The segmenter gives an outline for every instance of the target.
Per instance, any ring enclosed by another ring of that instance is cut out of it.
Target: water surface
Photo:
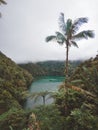
[[[43,76],[45,77],[41,77],[41,78],[37,80],[32,83],[29,89],[29,93],[31,94],[35,92],[39,92],[37,93],[47,91],[51,92],[55,92],[59,89],[58,88],[63,81],[64,81],[64,77],[58,76]],[[42,97],[39,97],[38,100],[37,99],[35,103],[34,99],[28,98],[26,103],[25,106],[26,109],[31,109],[35,106],[40,105],[38,104],[43,104],[43,102]],[[53,102],[53,99],[48,99],[48,97],[45,98],[49,100],[46,100],[47,105],[48,104]]]

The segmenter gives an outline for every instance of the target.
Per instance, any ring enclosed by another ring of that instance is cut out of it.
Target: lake
[[[35,92],[39,92],[37,93],[47,91],[51,92],[55,92],[59,89],[58,88],[63,81],[64,81],[64,77],[58,76],[46,76],[42,77],[38,79],[32,83],[29,89],[29,93],[31,94]],[[43,104],[43,100],[42,97],[39,97],[38,100],[37,99],[35,103],[34,99],[30,98],[27,99],[25,106],[26,109],[31,109],[35,107],[36,106]],[[47,104],[49,104],[53,102],[53,99],[48,99],[48,97],[45,98],[47,98],[46,103]]]

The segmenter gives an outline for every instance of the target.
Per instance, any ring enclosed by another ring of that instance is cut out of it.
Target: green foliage
[[[65,98],[64,95],[60,98],[60,102],[58,97],[57,99],[56,97],[56,103],[58,107],[59,105],[59,110],[63,113],[61,114],[66,116],[65,121],[65,130],[97,130],[98,128],[97,121],[98,123],[98,58],[93,58],[95,59],[91,59],[87,61],[86,61],[79,66],[77,68],[71,76],[69,80],[69,82],[74,86],[72,87],[77,86],[79,90],[79,88],[83,88],[85,92],[85,89],[89,94],[89,92],[93,94],[94,96],[94,97],[90,95],[86,95],[86,93],[72,90],[70,89],[68,89],[67,94],[65,91]],[[63,89],[59,90],[62,91],[62,90]],[[65,106],[62,105],[66,104],[65,105]]]
[[[87,110],[83,111],[82,109],[77,109],[79,108],[75,109],[72,111],[71,112],[69,116],[67,116],[66,121],[66,130],[97,130],[98,129],[97,124],[97,118],[90,113],[91,112]]]
[[[69,46],[73,45],[73,42],[75,42],[75,40],[83,39],[92,38],[94,37],[94,34],[92,30],[89,30],[83,31],[79,33],[77,33],[79,29],[79,27],[83,24],[88,22],[88,19],[86,18],[79,18],[73,21],[71,19],[67,19],[65,23],[64,16],[64,14],[62,13],[60,13],[59,21],[59,25],[61,32],[61,33],[59,32],[55,34],[57,35],[53,35],[46,37],[46,42],[48,42],[52,40],[58,41],[56,42],[62,44],[64,43]]]
[[[85,102],[86,98],[87,97],[83,94],[79,92],[75,91],[71,89],[69,89],[67,93],[65,95],[66,102],[67,108],[69,110],[67,110],[69,114],[70,112],[71,111],[75,108],[80,108],[83,103]]]
[[[33,110],[33,111],[35,114],[40,127],[43,130],[63,130],[85,130],[83,129],[90,130],[96,130],[98,129],[97,120],[98,122],[97,114],[98,116],[97,110],[98,106],[98,102],[97,98],[93,98],[80,92],[72,90],[73,89],[68,89],[67,93],[61,89],[60,91],[51,95],[54,99],[55,103],[55,105],[41,106],[38,107]],[[85,81],[86,85],[88,85],[87,82],[88,79],[90,79],[90,71],[88,71],[87,66],[82,66],[82,70],[81,74],[85,75],[88,78]],[[75,85],[75,84],[79,85],[83,84],[84,80],[82,82],[82,78],[76,78],[78,79],[73,79],[71,83]],[[97,86],[97,80],[94,80],[94,79],[98,79],[96,78],[92,79],[94,81],[96,85],[93,86]],[[44,94],[46,95],[46,93],[39,93],[40,96]],[[94,73],[96,76],[93,77],[95,77],[97,76],[97,74],[95,70]],[[26,126],[23,126],[23,129],[26,129]],[[89,65],[91,67],[92,65],[88,63],[88,67]],[[90,88],[86,89],[89,90],[90,90]],[[34,125],[32,122],[32,126]],[[74,73],[73,76],[75,76]],[[81,64],[83,65],[83,63]],[[92,70],[91,68],[90,70]],[[93,74],[92,72],[91,74]],[[28,120],[29,122],[29,119]]]
[[[56,107],[57,106],[51,105],[47,105],[49,106],[40,106],[36,108],[34,108],[36,109],[32,111],[36,114],[37,118],[37,122],[38,121],[40,125],[40,129],[43,130],[62,130],[63,128],[63,119],[60,114],[60,113]]]
[[[73,19],[68,19],[65,21],[64,17],[64,13],[60,13],[59,20],[59,22],[60,32],[56,32],[55,35],[53,35],[47,36],[45,40],[46,42],[53,41],[55,40],[58,44],[63,45],[65,45],[66,51],[66,58],[65,67],[66,81],[67,81],[69,74],[69,68],[68,63],[69,65],[68,61],[69,63],[69,48],[73,45],[74,47],[78,47],[77,43],[75,42],[78,40],[92,38],[94,37],[94,32],[92,30],[88,30],[82,31],[78,33],[78,32],[80,25],[81,25],[88,22],[88,19],[86,18],[79,18],[73,21],[71,20]]]
[[[45,98],[47,94],[50,94],[50,97],[54,98],[54,104],[56,105],[44,105],[37,107],[32,110],[33,114],[35,112],[36,120],[38,123],[41,130],[97,130],[98,128],[98,75],[98,59],[94,59],[84,62],[78,67],[69,80],[72,85],[78,85],[81,89],[81,87],[89,92],[94,94],[96,96],[94,97],[90,96],[92,95],[87,95],[84,93],[70,89],[67,90],[69,91],[64,91],[64,89],[60,89],[58,92],[54,93],[43,92],[38,94],[35,93],[34,97],[36,97],[41,96]],[[20,104],[25,98],[27,94],[26,91],[29,84],[31,80],[30,76],[27,71],[24,71],[9,59],[8,59],[3,55],[1,53],[0,58],[0,115],[0,129],[5,130],[29,130],[28,125],[31,122],[30,115],[31,112],[27,112],[23,110]],[[49,63],[45,64],[44,64],[40,62],[39,65],[49,71],[48,68]],[[33,122],[32,122],[31,126],[34,126]],[[58,63],[54,64],[52,65],[54,66]],[[59,66],[60,68],[60,64],[58,64]],[[72,66],[76,66],[75,64]],[[72,68],[71,66],[70,64],[70,68]],[[36,130],[35,126],[34,129]]]
[[[91,59],[86,61],[79,66],[78,67],[73,74],[70,79],[70,82],[72,82],[72,84],[80,87],[83,88],[83,89],[88,91],[96,95],[98,94],[98,61],[96,57],[95,59]]]
[[[11,108],[10,110],[1,115],[0,116],[0,129],[3,130],[10,130],[11,126],[13,129],[14,130],[19,130],[17,129],[21,130],[27,127],[27,121],[28,123],[27,118],[28,112],[27,114],[24,110],[15,108]]]
[[[17,65],[17,64],[7,57],[2,53],[0,51],[0,129],[3,130],[10,130],[11,126],[14,130],[21,130],[27,127],[27,116],[28,116],[24,110],[23,111],[22,106],[27,96],[27,89],[30,84],[32,81],[32,75],[30,74],[25,70],[24,70]]]
[[[32,63],[23,64],[19,64],[19,66],[29,71],[34,77],[44,76],[48,75],[46,76],[64,76],[64,74],[65,62],[63,61],[46,61],[42,62]],[[76,60],[78,61],[69,61],[69,75],[71,75],[74,70],[82,61],[80,60]]]
[[[7,110],[14,106],[15,107],[21,108],[20,104],[22,104],[26,97],[26,92],[27,88],[31,82],[32,81],[32,77],[28,72],[24,70],[14,63],[11,59],[7,58],[4,54],[0,52],[0,107],[1,105],[0,109],[0,113],[2,113],[2,109]]]
[[[76,108],[80,108],[85,101],[86,103],[86,99],[87,100],[85,95],[79,92],[75,91],[71,89],[67,89],[69,90],[66,92],[65,92],[62,90],[61,90],[57,93],[56,94],[55,99],[55,103],[60,111],[61,111],[62,115],[63,115],[67,116],[70,112]]]
[[[42,76],[42,75],[46,75],[46,74],[43,68],[41,68],[38,64],[34,63],[26,63],[22,64],[19,64],[19,66],[26,70],[30,73],[35,77]]]
[[[61,90],[57,93],[54,95],[55,101],[56,106],[61,113],[61,114],[64,118],[63,117],[64,121],[64,130],[97,130],[98,128],[97,122],[98,120],[98,113],[94,111],[98,111],[96,109],[98,108],[98,104],[96,106],[96,99],[97,98],[93,99],[80,92],[72,90],[73,89],[69,89],[67,90],[69,91],[65,92],[62,90]],[[98,103],[98,99],[97,102]]]

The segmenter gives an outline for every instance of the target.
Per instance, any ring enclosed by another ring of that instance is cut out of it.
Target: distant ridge
[[[34,63],[30,62],[28,63],[24,63],[18,64],[19,66],[29,71],[29,73],[31,73],[34,77],[43,76],[64,76],[65,74],[64,75],[65,65],[65,61],[58,61],[60,60],[56,61],[51,60],[49,61],[43,61]],[[70,63],[70,74],[72,70],[76,67],[82,62],[84,62],[82,60],[78,60],[76,61],[72,61],[68,62]]]

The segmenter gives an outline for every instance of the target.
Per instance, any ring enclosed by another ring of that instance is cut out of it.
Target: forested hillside
[[[33,79],[31,73],[27,72],[33,70],[32,73],[33,74],[35,67],[35,74],[37,76],[45,75],[50,74],[61,74],[59,73],[55,73],[56,71],[61,72],[62,70],[61,71],[62,65],[64,68],[64,62],[55,61],[41,62],[35,63],[37,64],[29,63],[22,66],[28,67],[27,71],[23,69],[18,66],[17,64],[0,52],[0,130],[26,130],[30,129],[41,130],[92,130],[98,130],[98,56],[97,56],[86,61],[80,64],[80,61],[74,62],[71,63],[72,72],[66,84],[62,83],[62,84],[59,88],[58,92],[56,92],[50,93],[50,97],[54,98],[54,103],[49,105],[38,105],[40,106],[34,108],[33,110],[27,111],[22,108],[22,105],[27,95],[27,89]],[[76,67],[78,63],[79,65],[80,66]],[[39,71],[37,74],[36,73],[38,71]],[[54,71],[51,70],[56,70]],[[39,74],[40,71],[40,75]]]
[[[66,84],[61,85],[60,88],[59,93],[60,91],[60,95],[57,96],[56,100],[56,104],[57,104],[60,111],[61,111],[62,115],[65,115],[65,130],[97,130],[98,128],[98,54],[95,58],[91,58],[88,60],[87,60],[78,66],[74,72],[69,78]],[[64,87],[66,90],[66,92],[64,92]]]
[[[97,87],[98,83],[98,54],[95,58],[91,58],[88,60],[87,60],[78,66],[74,73],[73,74],[72,76],[71,74],[70,81],[73,82],[74,85],[79,85],[79,87],[80,87],[91,92],[95,93],[97,92],[96,90],[98,86]]]
[[[18,64],[20,67],[26,70],[30,73],[35,77],[42,76],[46,75],[46,73],[43,68],[40,67],[42,66],[35,64],[37,63],[35,63],[29,62],[31,63],[26,63]]]
[[[37,118],[36,118],[38,125],[39,130],[41,129],[44,130],[48,130],[46,129],[53,130],[98,130],[98,56],[94,57],[96,58],[92,58],[86,61],[81,64],[74,70],[73,74],[69,77],[67,82],[63,83],[62,84],[59,89],[58,92],[51,93],[51,97],[55,98],[54,99],[54,104],[48,105],[44,105],[37,107],[31,111],[36,115]]]
[[[22,119],[25,113],[22,108],[23,102],[25,101],[26,97],[27,89],[31,83],[33,79],[31,74],[28,73],[28,71],[24,70],[17,65],[17,64],[7,57],[1,52],[0,53],[0,116],[0,129],[3,130],[8,130],[10,125],[16,125],[17,128],[19,124],[19,123]]]
[[[37,76],[64,76],[65,74],[65,61],[42,61],[44,62],[31,63],[33,62],[29,63],[19,64],[19,66],[29,71],[32,75],[36,77]],[[69,70],[70,74],[71,74],[80,63],[84,61],[78,60],[76,61],[70,61],[69,64],[70,67],[69,68],[70,72]]]

